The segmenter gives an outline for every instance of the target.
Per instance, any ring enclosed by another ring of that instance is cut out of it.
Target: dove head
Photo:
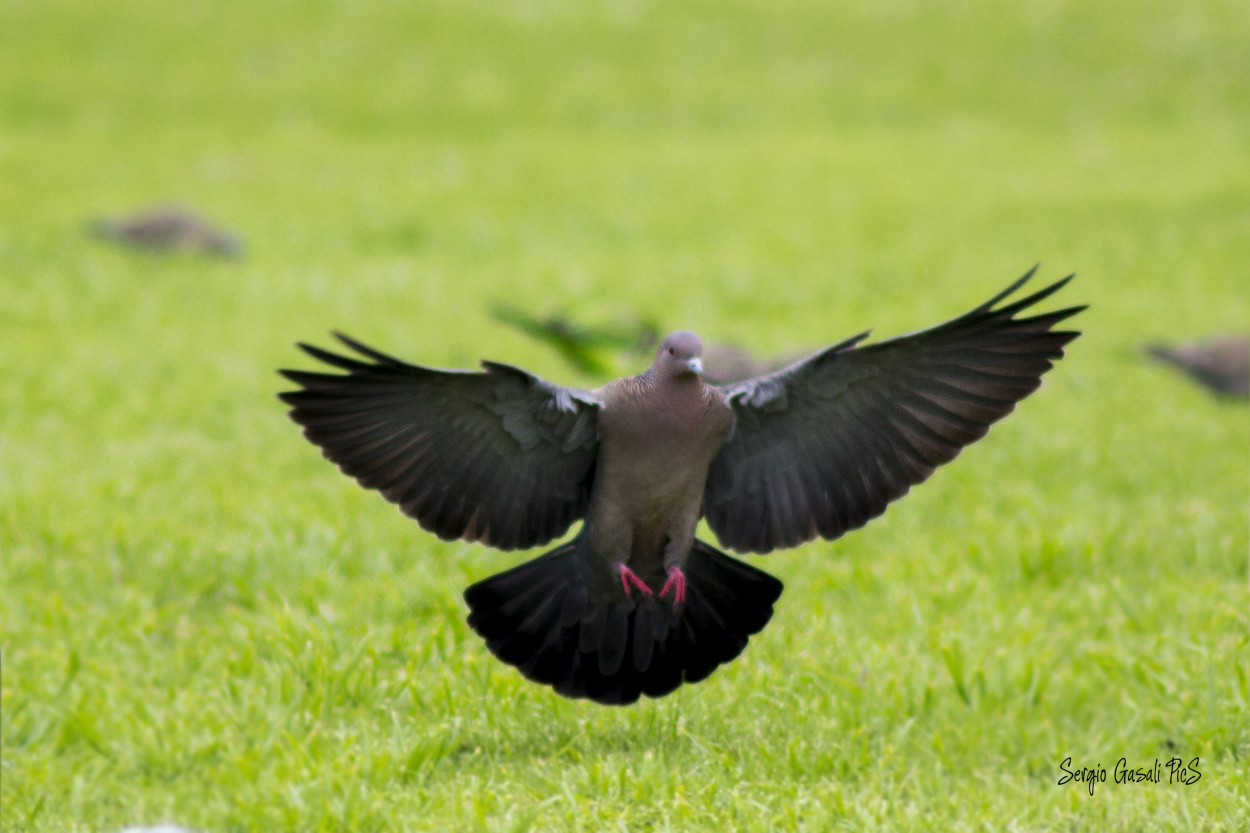
[[[654,364],[656,371],[667,377],[682,377],[687,376],[702,377],[703,369],[701,357],[703,350],[702,342],[693,332],[681,331],[669,335],[659,347]]]

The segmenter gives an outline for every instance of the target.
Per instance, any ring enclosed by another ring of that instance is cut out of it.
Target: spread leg
[[[632,596],[632,590],[637,590],[643,597],[653,597],[654,594],[650,587],[626,565],[622,562],[617,568],[624,593],[627,598]]]
[[[673,597],[673,603],[676,608],[684,605],[686,597],[686,581],[684,573],[680,567],[674,566],[668,569],[668,577],[659,594],[661,598],[666,598],[672,591]]]

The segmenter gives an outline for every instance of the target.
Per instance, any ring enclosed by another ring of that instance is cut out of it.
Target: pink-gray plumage
[[[701,516],[726,548],[759,554],[821,537],[831,540],[866,523],[978,438],[1032,391],[1078,333],[1053,329],[1084,306],[1022,318],[1016,315],[1058,291],[1070,277],[1023,299],[995,308],[1033,275],[1032,271],[990,301],[940,327],[864,347],[864,333],[772,373],[727,386],[708,385],[703,378],[698,337],[678,332],[664,340],[649,371],[590,391],[559,387],[508,365],[484,362],[484,372],[441,371],[411,365],[339,335],[359,360],[301,344],[306,352],[347,374],[281,371],[303,389],[281,394],[306,436],[346,472],[444,539],[467,539],[507,550],[544,545],[583,519],[578,536],[544,555],[468,588],[469,622],[499,658],[566,696],[618,705],[667,694],[685,682],[696,682],[738,655],[770,618],[781,582],[693,537]]]

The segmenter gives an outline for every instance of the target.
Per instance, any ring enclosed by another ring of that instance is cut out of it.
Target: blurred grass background
[[[205,831],[964,829],[1243,830],[1250,826],[1248,615],[1250,428],[1245,407],[1222,404],[1138,356],[1139,344],[1248,328],[1250,244],[1250,11],[1240,2],[804,3],[516,2],[216,2],[178,7],[141,0],[10,0],[0,11],[0,336],[7,362],[0,399],[0,648],[3,652],[0,823],[5,831],[98,831],[168,819]],[[564,383],[591,385],[539,345],[489,320],[496,300],[596,321],[627,311],[769,354],[824,345],[870,326],[883,337],[935,324],[984,300],[1040,259],[1043,280],[1080,273],[1056,303],[1091,302],[1078,340],[1038,394],[980,444],[864,532],[758,562],[788,583],[775,619],[738,662],[666,699],[619,711],[562,700],[493,660],[463,622],[462,587],[515,561],[479,547],[438,542],[326,465],[283,415],[274,368],[302,362],[290,345],[338,327],[397,355],[440,367],[501,358]],[[159,203],[188,204],[246,238],[242,261],[136,254],[87,237],[85,222]],[[1133,766],[1200,757],[1201,780],[1189,786],[1111,783],[1121,755]],[[1094,791],[1056,784],[1064,757],[1110,774]]]

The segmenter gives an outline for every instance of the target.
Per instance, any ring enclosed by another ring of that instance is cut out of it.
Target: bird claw
[[[643,596],[649,598],[653,597],[654,593],[649,586],[628,567],[624,564],[618,565],[618,571],[625,596],[629,599],[632,595],[631,590],[636,590]]]
[[[673,602],[674,606],[679,607],[685,604],[686,596],[686,583],[684,572],[678,567],[673,567],[668,570],[668,577],[663,587],[660,592],[659,597],[664,598],[672,591],[674,597]]]

